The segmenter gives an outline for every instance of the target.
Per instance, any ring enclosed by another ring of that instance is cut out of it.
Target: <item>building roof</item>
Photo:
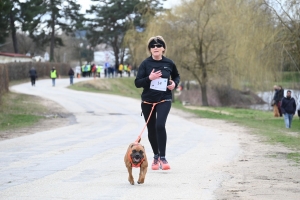
[[[28,55],[22,54],[10,53],[0,52],[0,56],[3,55],[1,56],[15,57],[32,58],[30,57],[32,56],[26,56]]]

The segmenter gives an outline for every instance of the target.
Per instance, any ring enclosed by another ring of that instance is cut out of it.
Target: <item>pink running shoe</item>
[[[159,163],[158,157],[157,160],[155,157],[152,164],[152,170],[159,170],[159,166],[160,168]]]
[[[164,157],[159,159],[160,167],[162,170],[169,170],[170,168],[170,166],[165,158]]]

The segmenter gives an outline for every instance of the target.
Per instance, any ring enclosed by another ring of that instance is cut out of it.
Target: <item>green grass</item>
[[[219,107],[215,108],[209,107],[201,107],[208,110],[192,110],[185,108],[178,102],[173,106],[191,112],[197,115],[202,118],[216,119],[220,119],[239,124],[246,127],[250,129],[252,133],[257,134],[264,137],[263,138],[267,141],[271,143],[279,143],[289,148],[292,148],[298,151],[300,150],[300,121],[298,117],[294,116],[292,127],[291,129],[286,129],[283,118],[284,117],[278,118],[273,117],[273,113],[269,111],[264,111],[248,109],[240,109],[224,107]]]
[[[295,71],[291,72],[282,72],[282,81],[285,82],[299,82],[300,78],[300,73],[298,71]]]
[[[43,106],[39,105],[36,101],[36,97],[28,95],[12,93],[10,92],[6,94],[5,94],[2,99],[2,104],[0,107],[0,131],[10,130],[13,129],[31,126],[32,125],[36,123],[41,119],[44,118],[41,114],[45,109]]]
[[[276,83],[270,85],[270,87],[271,89],[273,85],[280,85],[284,88],[295,89],[299,89],[300,85],[299,83],[300,77],[300,73],[298,71],[294,71],[292,72],[282,72],[281,76],[281,80],[276,82]]]
[[[300,163],[300,153],[288,153],[287,156],[288,159],[291,159],[297,162],[298,163]]]
[[[142,94],[142,89],[140,88],[136,88],[134,85],[134,78],[112,78],[108,79],[99,79],[82,82],[77,83],[71,86],[69,86],[70,89],[74,89],[74,90],[90,92],[102,93],[111,94],[129,97],[136,98],[140,98],[141,92]]]

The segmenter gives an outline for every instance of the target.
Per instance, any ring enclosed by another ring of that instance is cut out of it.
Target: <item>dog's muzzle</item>
[[[137,153],[133,153],[131,154],[132,162],[136,164],[137,163],[141,162],[141,160],[142,160],[144,156],[139,152],[135,152]]]

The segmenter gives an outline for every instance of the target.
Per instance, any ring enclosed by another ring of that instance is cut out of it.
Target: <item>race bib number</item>
[[[167,89],[167,83],[168,79],[166,78],[161,78],[153,80],[152,79],[150,86],[151,89],[162,91],[166,91]]]

